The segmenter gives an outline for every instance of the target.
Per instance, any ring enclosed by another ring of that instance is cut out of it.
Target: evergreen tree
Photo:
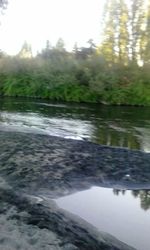
[[[46,48],[44,48],[48,51],[52,49],[52,46],[49,40],[47,40],[46,43]]]
[[[18,55],[20,56],[18,57],[25,58],[32,58],[32,52],[31,45],[29,44],[25,41]]]
[[[51,44],[49,40],[47,40],[46,43],[46,45],[44,49],[42,49],[41,53],[38,54],[39,56],[45,59],[50,59],[52,53],[52,49],[53,49]]]
[[[62,52],[65,51],[65,44],[63,39],[61,38],[59,38],[56,44],[56,47],[55,47],[58,51]]]

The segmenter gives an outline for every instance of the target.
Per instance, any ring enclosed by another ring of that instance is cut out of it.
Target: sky
[[[31,44],[34,55],[38,51],[45,47],[46,40],[49,40],[54,47],[57,41],[61,36],[65,42],[66,47],[69,51],[77,41],[78,46],[86,46],[88,40],[91,38],[98,44],[100,40],[101,22],[101,16],[102,16],[104,0],[9,0],[8,8],[5,12],[3,16],[0,17],[1,22],[0,31],[0,49],[11,55],[16,54],[21,50],[22,44],[26,41]]]

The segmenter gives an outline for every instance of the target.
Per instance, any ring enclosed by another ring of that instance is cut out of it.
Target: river
[[[138,149],[146,152],[150,152],[150,107],[107,106],[96,104],[53,103],[41,100],[29,99],[2,98],[0,101],[0,131],[18,131],[24,133],[45,134],[80,140],[90,141],[109,146],[125,147],[131,149]],[[61,207],[81,217],[99,229],[110,233],[126,243],[131,245],[139,250],[150,250],[149,238],[150,230],[150,190],[140,190],[116,190],[97,187],[92,187],[91,189],[76,193],[62,198],[56,199],[57,204]]]
[[[85,104],[61,103],[51,103],[47,101],[31,99],[20,99],[4,98],[0,100],[0,129],[2,130],[26,132],[54,135],[62,137],[86,140],[110,146],[114,146],[125,147],[131,149],[139,149],[146,152],[150,152],[150,107],[109,106],[89,104],[90,105]]]

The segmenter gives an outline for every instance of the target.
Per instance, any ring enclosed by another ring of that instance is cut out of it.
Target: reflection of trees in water
[[[95,139],[96,137],[96,142],[97,142],[104,145],[112,146],[125,147],[131,149],[140,149],[141,147],[140,143],[138,140],[138,138],[133,134],[135,134],[134,131],[119,131],[119,128],[118,131],[109,127],[108,125],[104,124],[101,127],[97,128],[97,129],[94,134]]]
[[[140,200],[140,204],[142,209],[146,211],[146,210],[150,209],[150,190],[132,190],[131,193],[135,198],[139,198]],[[113,193],[116,195],[121,195],[119,194],[125,195],[125,194],[127,190],[113,189]]]
[[[136,198],[140,198],[141,204],[141,208],[145,210],[146,210],[150,209],[150,190],[136,190],[136,192],[134,191],[132,191],[132,195]]]
[[[127,190],[114,189],[113,190],[114,195],[118,195],[117,196],[121,193],[123,195],[125,195],[126,191]]]

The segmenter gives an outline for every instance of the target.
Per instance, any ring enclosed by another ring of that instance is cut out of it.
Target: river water
[[[57,204],[62,208],[68,211],[81,217],[87,221],[92,224],[101,231],[107,232],[116,237],[127,244],[134,247],[139,250],[150,250],[150,242],[149,238],[150,232],[150,191],[138,190],[140,191],[120,190],[113,190],[109,188],[93,187],[88,190],[75,193],[75,194],[60,198],[56,200]]]
[[[146,152],[150,152],[150,107],[128,107],[118,106],[120,107],[112,106],[97,105],[91,104],[92,105],[65,103],[52,103],[41,100],[29,99],[12,99],[6,98],[0,100],[0,130],[27,132],[54,135],[69,138],[80,139],[87,140],[105,145],[124,147],[132,149],[139,149]]]
[[[131,149],[139,149],[146,152],[150,152],[150,107],[122,107],[97,105],[56,103],[51,103],[47,101],[31,99],[20,99],[2,98],[0,101],[0,131],[18,131],[24,133],[29,133],[53,135],[62,137],[95,142],[103,145],[125,147]],[[142,190],[136,191],[115,190],[97,187],[94,187],[89,190],[82,191],[56,200],[59,206],[71,212],[80,216],[95,226],[100,230],[110,233],[126,243],[135,247],[139,250],[150,250],[150,244],[149,240],[150,230],[150,191],[146,191]]]

